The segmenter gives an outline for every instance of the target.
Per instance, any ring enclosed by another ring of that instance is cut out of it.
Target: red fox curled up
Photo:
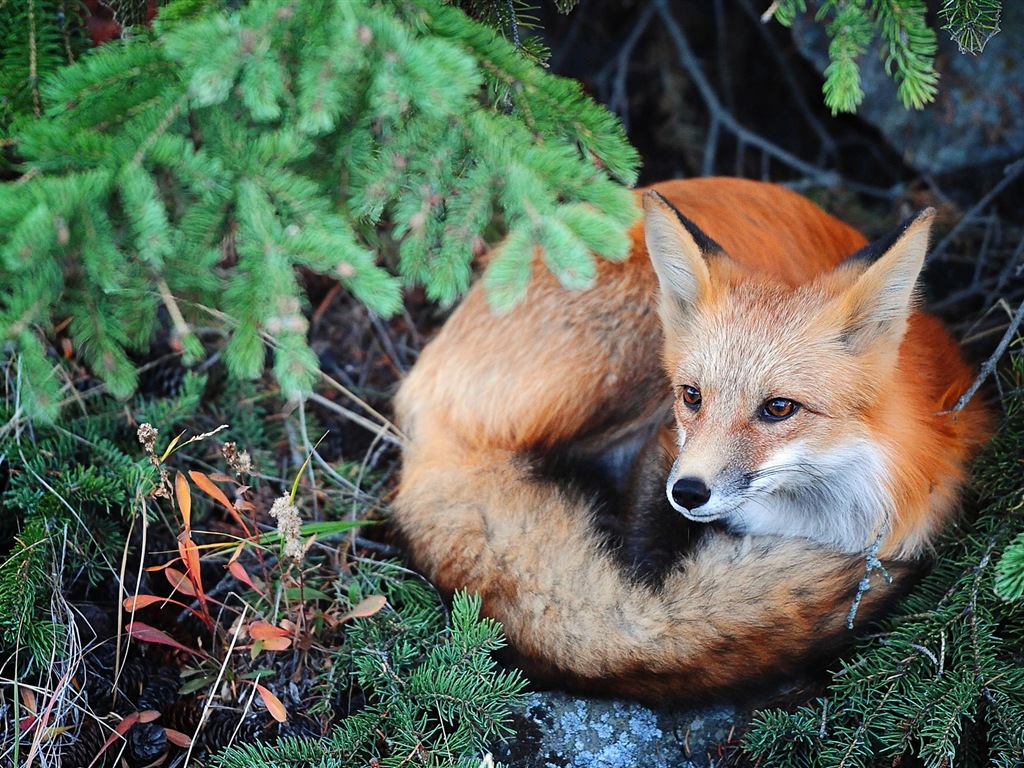
[[[915,307],[915,285],[926,254],[932,212],[927,210],[875,244],[800,196],[775,185],[732,179],[698,179],[661,183],[642,193],[645,221],[632,230],[633,250],[623,263],[600,262],[592,290],[567,293],[538,261],[525,302],[504,316],[491,312],[480,284],[474,287],[423,353],[396,395],[396,414],[408,437],[393,515],[414,564],[444,592],[466,589],[480,594],[484,613],[501,621],[517,662],[535,682],[655,700],[718,698],[804,673],[808,665],[829,660],[852,636],[846,622],[873,549],[895,580],[891,587],[876,572],[855,613],[860,626],[880,616],[906,587],[934,536],[954,513],[968,460],[987,432],[987,414],[975,400],[958,413],[950,410],[974,376],[941,323]]]

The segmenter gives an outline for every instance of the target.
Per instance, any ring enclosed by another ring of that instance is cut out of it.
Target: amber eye
[[[684,404],[690,409],[695,411],[699,409],[702,401],[700,390],[692,386],[685,385],[681,389],[681,398]]]
[[[781,421],[787,419],[799,410],[800,405],[795,401],[785,398],[774,398],[763,402],[759,416],[763,419],[769,421]]]

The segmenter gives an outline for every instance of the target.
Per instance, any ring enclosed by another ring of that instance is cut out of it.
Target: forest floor
[[[581,79],[596,97],[620,114],[644,160],[642,183],[668,178],[715,174],[768,178],[790,184],[874,238],[913,211],[932,204],[939,212],[933,260],[927,276],[929,302],[955,329],[979,364],[991,356],[1013,320],[1006,309],[1022,302],[1024,283],[1020,279],[1024,234],[1024,164],[1001,161],[927,174],[910,166],[876,128],[855,117],[833,118],[820,103],[820,77],[793,47],[787,32],[752,21],[751,2],[694,4],[686,18],[665,17],[667,2],[636,5],[597,0],[571,16],[543,15],[553,71]],[[387,321],[372,314],[332,283],[309,276],[311,342],[328,382],[304,404],[298,421],[280,415],[289,408],[264,391],[246,396],[268,405],[266,418],[280,423],[275,452],[260,457],[268,467],[302,466],[305,455],[315,455],[316,472],[340,474],[359,522],[384,520],[399,463],[398,446],[384,427],[395,386],[442,323],[447,312],[410,291],[403,314]],[[521,734],[503,754],[509,765],[682,765],[685,758],[695,765],[735,764],[738,732],[728,724],[744,720],[733,709],[652,711],[627,703],[579,699],[555,693],[532,697],[516,718]],[[173,712],[178,680],[171,651],[129,661],[126,675],[138,677],[131,709]],[[353,558],[399,559],[403,552],[384,526],[368,525],[341,538]],[[246,726],[253,737],[320,734],[332,721],[322,710],[315,716],[295,711],[283,727],[266,716]],[[142,386],[154,393],[177,390],[183,372],[172,350],[155,350]],[[229,717],[218,714],[208,721],[205,748],[212,751],[239,734]],[[275,671],[295,688],[293,700],[308,702],[313,695],[300,668]],[[184,733],[203,717],[191,702],[164,719]],[[97,633],[112,634],[120,618],[97,612],[86,617]],[[151,549],[175,552],[179,544],[166,532],[164,539],[148,542]],[[627,735],[656,747],[654,754],[638,751],[620,740]],[[103,740],[96,736],[78,754],[93,757],[103,751]],[[140,729],[138,761],[125,759],[128,765],[145,765],[146,735]],[[163,765],[181,764],[183,753],[163,751]],[[112,657],[90,660],[100,680]],[[328,655],[309,647],[309,663],[323,663]],[[565,731],[562,748],[546,740],[554,731]],[[216,361],[207,371],[216,387],[219,374]],[[583,731],[596,741],[580,747]],[[339,555],[338,569],[349,567]]]

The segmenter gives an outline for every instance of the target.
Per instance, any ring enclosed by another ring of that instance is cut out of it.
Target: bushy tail
[[[465,588],[480,594],[485,613],[501,622],[523,668],[535,681],[584,690],[614,692],[648,700],[701,699],[804,674],[808,664],[823,661],[854,636],[845,623],[866,566],[864,557],[833,552],[802,540],[768,538],[742,539],[725,534],[712,535],[657,588],[633,581],[608,550],[594,527],[589,503],[553,482],[536,476],[520,454],[462,444],[451,432],[423,429],[406,449],[401,487],[394,505],[394,519],[406,538],[414,565],[446,592]],[[876,574],[856,613],[858,625],[875,618],[911,579],[910,566],[891,566],[895,588]]]

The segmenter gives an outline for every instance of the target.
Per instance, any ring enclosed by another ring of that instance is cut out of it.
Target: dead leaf
[[[162,602],[166,599],[155,595],[136,595],[126,598],[123,602],[124,609],[130,612],[136,611],[158,602]]]
[[[183,474],[179,471],[175,477],[175,492],[179,508],[181,511],[185,532],[191,531],[191,498],[190,487],[187,480]]]
[[[268,711],[276,721],[282,723],[287,720],[287,712],[283,704],[271,691],[260,684],[256,683],[255,688],[263,701]]]
[[[255,640],[265,640],[275,638],[289,637],[290,632],[287,630],[262,620],[252,621],[248,628],[248,631],[251,638]]]
[[[188,735],[180,731],[165,727],[164,730],[167,740],[179,747],[187,749],[191,746],[192,740]]]
[[[228,569],[231,574],[237,579],[251,588],[261,596],[265,596],[264,591],[255,583],[242,565],[235,560],[229,564]]]
[[[385,596],[381,595],[372,595],[365,598],[358,604],[340,618],[341,623],[353,618],[362,618],[371,616],[377,613],[385,607],[387,601]]]
[[[156,628],[142,622],[135,622],[125,627],[129,635],[135,639],[145,642],[167,645],[195,656],[206,657],[206,654],[195,648],[190,648],[175,640],[164,632]]]
[[[164,572],[167,579],[170,583],[172,588],[190,597],[196,597],[196,591],[193,585],[187,576],[180,571],[171,567],[167,567]]]

